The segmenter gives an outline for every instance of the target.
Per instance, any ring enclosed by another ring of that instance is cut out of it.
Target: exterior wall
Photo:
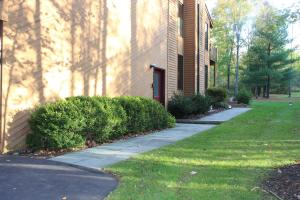
[[[197,32],[196,25],[196,0],[184,0],[184,54],[184,95],[191,95],[195,93],[195,79],[196,61],[197,57],[196,53],[196,30]]]
[[[178,25],[177,21],[178,9],[178,0],[169,0],[169,9],[168,38],[168,77],[166,85],[167,85],[168,91],[167,95],[167,99],[170,99],[174,94],[177,90],[177,73],[178,75],[177,68],[177,64],[178,44],[178,39],[177,41],[178,35]]]
[[[3,92],[2,96],[3,104],[2,123],[3,129],[1,133],[5,136],[4,151],[15,150],[23,147],[26,134],[30,131],[27,122],[29,112],[35,105],[65,97],[77,95],[105,95],[109,96],[132,95],[152,97],[153,69],[149,69],[150,63],[166,70],[166,93],[169,98],[177,90],[177,43],[172,39],[176,32],[177,0],[166,0],[80,0],[6,0],[7,6],[7,21],[4,25]]]
[[[191,95],[197,93],[197,76],[198,54],[198,46],[199,48],[199,57],[200,55],[199,64],[200,78],[199,85],[200,93],[205,94],[205,65],[207,65],[210,70],[210,65],[209,50],[205,50],[205,26],[206,22],[210,27],[211,22],[206,7],[204,0],[184,0],[184,16],[185,24],[184,31],[185,29],[184,44],[184,95]],[[200,12],[199,15],[200,21],[199,34],[200,38],[198,42],[197,13],[197,4],[199,4],[199,8]]]
[[[209,19],[205,10],[204,0],[77,0],[0,0],[0,16],[4,22],[3,81],[0,146],[0,151],[4,152],[23,148],[26,135],[30,130],[28,124],[29,111],[36,105],[70,96],[83,95],[94,95],[117,96],[125,95],[153,97],[153,70],[149,65],[154,64],[158,67],[164,69],[166,78],[165,99],[166,103],[177,90],[177,54],[184,52],[184,94],[189,95],[196,92],[197,47],[200,46],[200,89],[204,92],[205,63],[209,63],[209,53],[204,51],[204,22]],[[178,36],[178,25],[177,18],[179,1],[184,3],[184,35],[183,42]],[[201,26],[200,30],[201,40],[197,42],[197,2],[201,8]]]

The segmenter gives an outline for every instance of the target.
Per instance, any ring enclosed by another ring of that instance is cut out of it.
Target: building
[[[209,30],[212,26],[212,21],[203,0],[57,0],[1,0],[0,4],[1,66],[1,124],[0,151],[4,152],[22,148],[27,134],[30,130],[27,122],[30,111],[35,105],[70,96],[83,95],[98,95],[115,96],[126,95],[151,97],[165,105],[175,92],[182,91],[186,96],[198,92],[203,93],[207,87],[211,61],[210,57]]]

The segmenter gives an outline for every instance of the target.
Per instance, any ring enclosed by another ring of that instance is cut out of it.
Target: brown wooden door
[[[164,88],[165,90],[164,77],[164,71],[160,69],[154,69],[154,73],[153,88],[153,98],[159,102],[163,104],[165,103],[164,100],[165,102]]]

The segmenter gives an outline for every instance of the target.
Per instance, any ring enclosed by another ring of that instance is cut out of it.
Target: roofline
[[[213,21],[209,11],[206,3],[205,4],[206,11],[210,22],[210,28],[213,28]]]

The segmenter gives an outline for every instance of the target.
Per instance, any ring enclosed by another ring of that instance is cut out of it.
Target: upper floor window
[[[178,6],[178,34],[182,37],[183,37],[184,29],[183,31],[184,27],[184,17],[183,19],[184,13],[184,5],[181,3],[179,3]]]
[[[208,50],[209,48],[209,27],[207,23],[205,25],[205,49]]]

